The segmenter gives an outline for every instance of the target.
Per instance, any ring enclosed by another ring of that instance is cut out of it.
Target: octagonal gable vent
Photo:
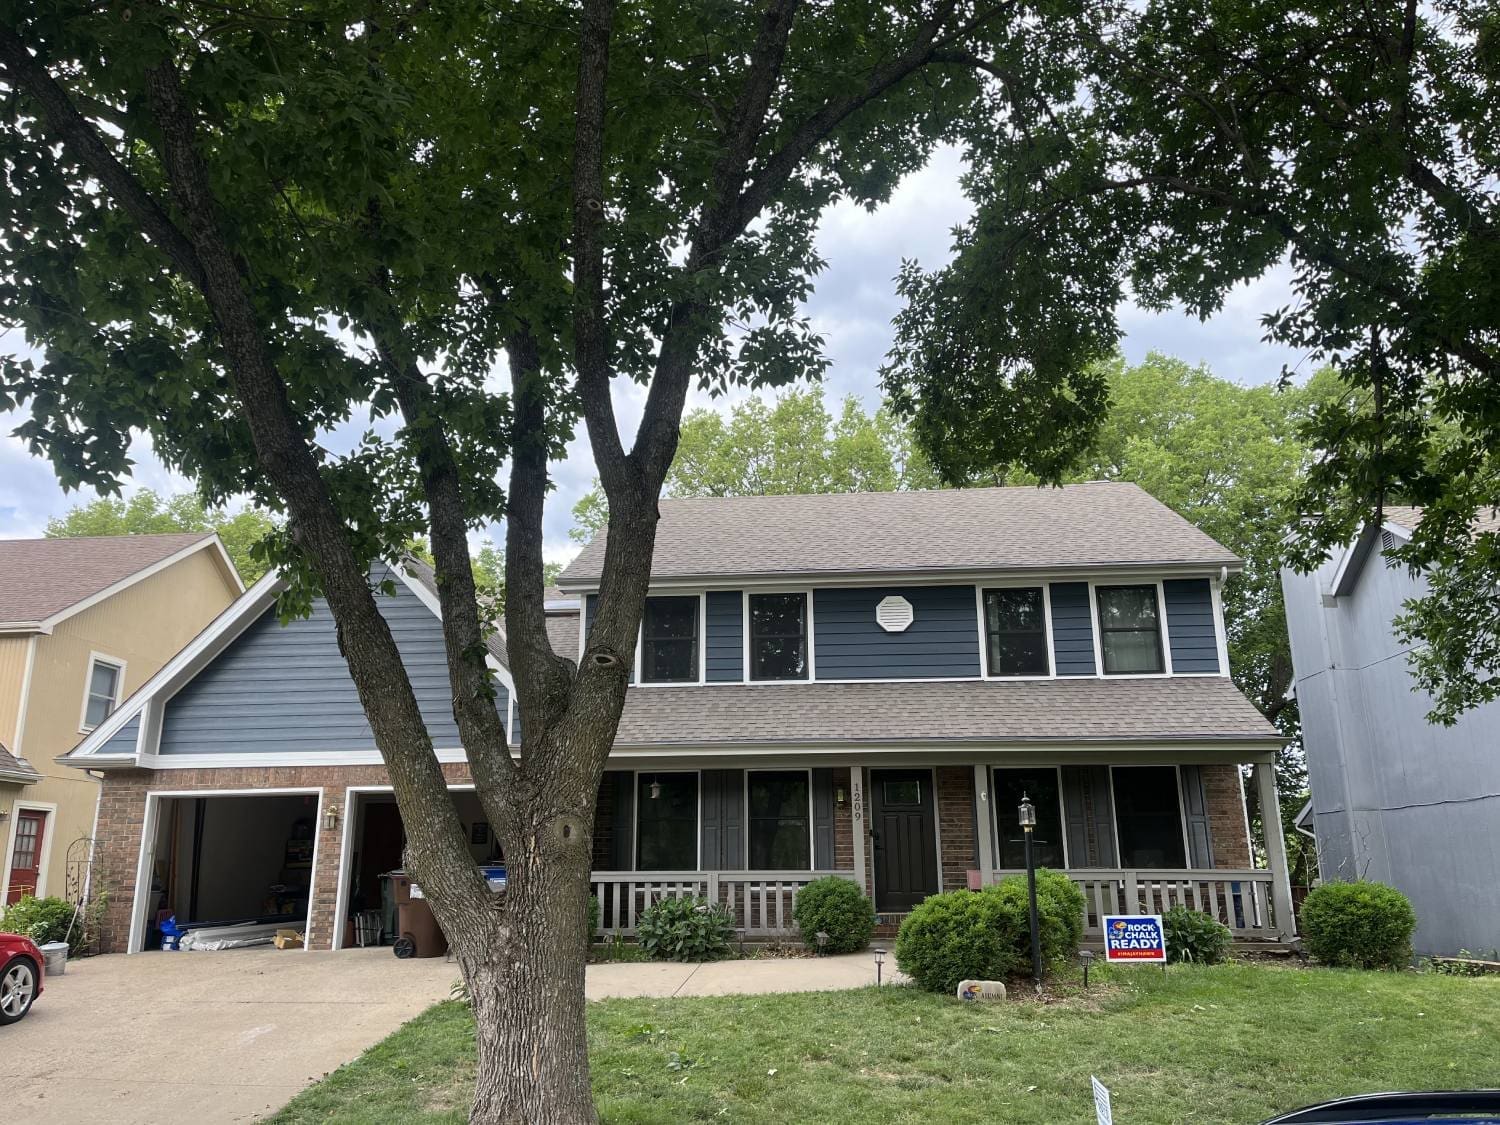
[[[876,608],[876,620],[880,627],[888,632],[897,633],[905,631],[914,621],[914,610],[912,604],[902,596],[892,595],[881,599]]]

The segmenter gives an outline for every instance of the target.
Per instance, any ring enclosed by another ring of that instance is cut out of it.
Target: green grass
[[[1113,1091],[1116,1119],[1124,1123],[1224,1122],[1240,1125],[1325,1098],[1379,1089],[1500,1086],[1500,979],[1238,965],[1107,972],[1105,986],[1056,1001],[970,1005],[904,988],[774,996],[606,1001],[590,1005],[590,1046],[596,1098],[604,1121],[615,1123],[702,1121],[763,1122],[1082,1122],[1094,1119],[1088,1077],[1094,1073]],[[465,1116],[473,1072],[473,1024],[465,1006],[440,1004],[288,1104],[276,1122],[461,1122]]]

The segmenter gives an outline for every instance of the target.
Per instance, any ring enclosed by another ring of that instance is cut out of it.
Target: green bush
[[[1170,908],[1162,916],[1168,963],[1191,962],[1205,964],[1216,964],[1226,960],[1232,941],[1232,932],[1227,926],[1202,911],[1179,905]]]
[[[733,915],[703,898],[688,896],[680,898],[663,898],[643,911],[637,924],[637,941],[652,959],[685,962],[714,960],[727,954],[735,926]]]
[[[820,930],[830,936],[824,950],[828,953],[849,953],[864,949],[869,943],[875,926],[875,915],[872,903],[853,881],[837,876],[830,876],[812,881],[798,892],[792,915],[800,930],[803,943],[810,949],[817,949],[816,935]]]
[[[76,954],[84,944],[82,918],[74,925],[75,906],[65,900],[53,897],[39,899],[26,895],[0,913],[0,931],[28,936],[39,945],[50,942],[68,940],[71,954]],[[70,924],[73,931],[69,937]]]
[[[1301,909],[1300,924],[1305,948],[1314,957],[1329,965],[1370,969],[1403,967],[1412,957],[1411,939],[1417,919],[1408,899],[1400,891],[1378,882],[1329,882],[1310,891]]]
[[[587,940],[591,944],[598,935],[600,914],[600,904],[597,895],[590,895],[588,909],[588,927]]]
[[[959,982],[966,979],[1004,979],[1030,970],[1030,941],[1028,896],[1025,876],[1012,876],[977,892],[962,890],[929,897],[904,919],[894,948],[898,966],[922,988],[938,993],[953,994]],[[1043,869],[1037,872],[1039,935],[1044,968],[1076,954],[1082,938],[1084,900],[1081,890],[1064,875]]]

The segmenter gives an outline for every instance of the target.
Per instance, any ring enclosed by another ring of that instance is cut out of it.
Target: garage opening
[[[393,943],[397,935],[395,888],[387,875],[402,868],[406,834],[394,796],[390,792],[352,793],[349,812],[352,818],[349,856],[345,871],[344,915],[339,944],[341,948]],[[483,868],[493,888],[503,886],[505,859],[476,794],[470,790],[450,790],[450,794],[462,825],[476,866]]]
[[[317,794],[279,794],[160,798],[144,948],[162,949],[163,940],[184,932],[194,935],[192,942],[183,939],[183,948],[208,949],[271,944],[279,927],[307,932],[318,812]]]

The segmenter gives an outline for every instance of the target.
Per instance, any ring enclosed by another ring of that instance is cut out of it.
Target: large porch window
[[[1037,824],[1033,834],[1033,856],[1037,866],[1060,870],[1066,868],[1059,775],[1055,768],[1043,769],[996,768],[992,787],[999,839],[999,866],[1003,869],[1016,869],[1025,867],[1024,834],[1019,824],[1019,805],[1023,795],[1030,798],[1036,811]]]
[[[1112,783],[1121,866],[1129,868],[1139,867],[1179,869],[1186,866],[1184,830],[1177,770],[1172,766],[1117,766],[1112,768]]]
[[[639,773],[637,781],[636,869],[644,871],[693,871],[698,865],[699,775],[695,772]]]
[[[747,776],[749,865],[752,870],[773,871],[791,870],[802,871],[811,869],[811,813],[809,775],[806,770],[786,771],[750,771]]]

